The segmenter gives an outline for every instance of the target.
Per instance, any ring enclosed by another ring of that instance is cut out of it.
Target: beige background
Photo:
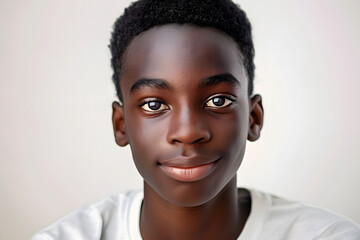
[[[111,102],[116,99],[111,80],[110,55],[107,47],[113,22],[130,1],[111,0],[105,1],[84,0],[80,1],[0,0],[0,216],[0,239],[29,239],[32,234],[73,210],[101,199],[109,195],[135,188],[141,188],[141,179],[133,165],[128,148],[120,149],[113,141],[111,121]],[[260,141],[250,144],[239,174],[239,185],[265,190],[288,198],[299,200],[329,208],[348,216],[360,223],[360,126],[360,46],[360,0],[306,0],[292,1],[282,0],[262,1],[246,0],[241,2],[253,24],[256,50],[256,92],[263,94],[265,113],[265,127]]]

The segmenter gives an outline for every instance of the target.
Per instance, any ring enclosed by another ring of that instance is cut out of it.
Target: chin
[[[207,181],[204,179],[199,181],[193,182],[178,182],[167,187],[155,190],[159,196],[171,204],[176,206],[183,207],[197,207],[205,204],[210,202],[218,196],[220,192],[226,188],[227,184],[226,182],[222,184],[218,182],[217,184],[212,183],[212,181]]]

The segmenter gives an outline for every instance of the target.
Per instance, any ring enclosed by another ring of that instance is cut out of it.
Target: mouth
[[[185,182],[191,182],[198,181],[206,177],[211,174],[214,170],[217,163],[221,158],[210,162],[206,162],[202,164],[200,163],[194,164],[191,160],[185,159],[181,159],[173,161],[169,161],[164,163],[159,163],[160,167],[166,175],[178,181]]]

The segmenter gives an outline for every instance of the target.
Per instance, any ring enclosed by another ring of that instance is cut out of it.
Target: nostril
[[[176,139],[174,139],[173,138],[172,143],[180,143],[182,142]]]
[[[204,142],[206,142],[206,139],[204,137],[200,137],[202,138],[199,138],[191,142],[188,143],[192,144]],[[172,143],[187,143],[189,142],[184,142],[178,139],[174,139],[173,138]]]
[[[174,139],[173,138],[172,143],[188,143],[192,144],[204,141],[204,138],[200,138],[198,139],[194,140],[196,141],[190,142],[184,142],[178,139]]]
[[[204,141],[206,139],[203,137],[201,138],[200,138],[194,141],[193,143],[196,143]]]
[[[202,119],[198,119],[193,116],[191,117],[193,118],[180,121],[177,118],[177,122],[173,122],[172,126],[169,130],[167,134],[167,141],[171,144],[185,144],[204,143],[210,141],[211,137],[210,129]]]

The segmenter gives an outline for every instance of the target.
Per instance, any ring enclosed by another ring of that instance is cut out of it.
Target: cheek
[[[221,122],[221,127],[214,128],[216,132],[214,132],[214,139],[223,151],[224,161],[226,171],[230,178],[237,171],[241,164],[245,151],[248,133],[249,122],[248,113],[243,106],[238,108],[234,114],[230,114],[224,117]]]
[[[161,128],[155,119],[154,119],[135,118],[137,119],[131,119],[129,120],[127,125],[129,140],[131,145],[136,146],[143,148],[143,151],[150,149],[156,145],[154,141],[160,137],[162,136]]]
[[[128,118],[125,119],[128,138],[134,162],[137,168],[141,175],[145,178],[147,177],[149,171],[156,166],[158,158],[158,153],[163,152],[163,141],[160,141],[165,137],[164,128],[161,124],[155,123],[159,120],[153,119],[148,119],[140,117],[132,116],[128,115]]]
[[[216,138],[218,142],[225,146],[231,149],[238,149],[243,142],[246,142],[248,131],[249,121],[247,112],[241,111],[236,111],[236,113],[229,115],[225,116],[220,122],[221,126],[213,127],[214,131],[214,139]]]

